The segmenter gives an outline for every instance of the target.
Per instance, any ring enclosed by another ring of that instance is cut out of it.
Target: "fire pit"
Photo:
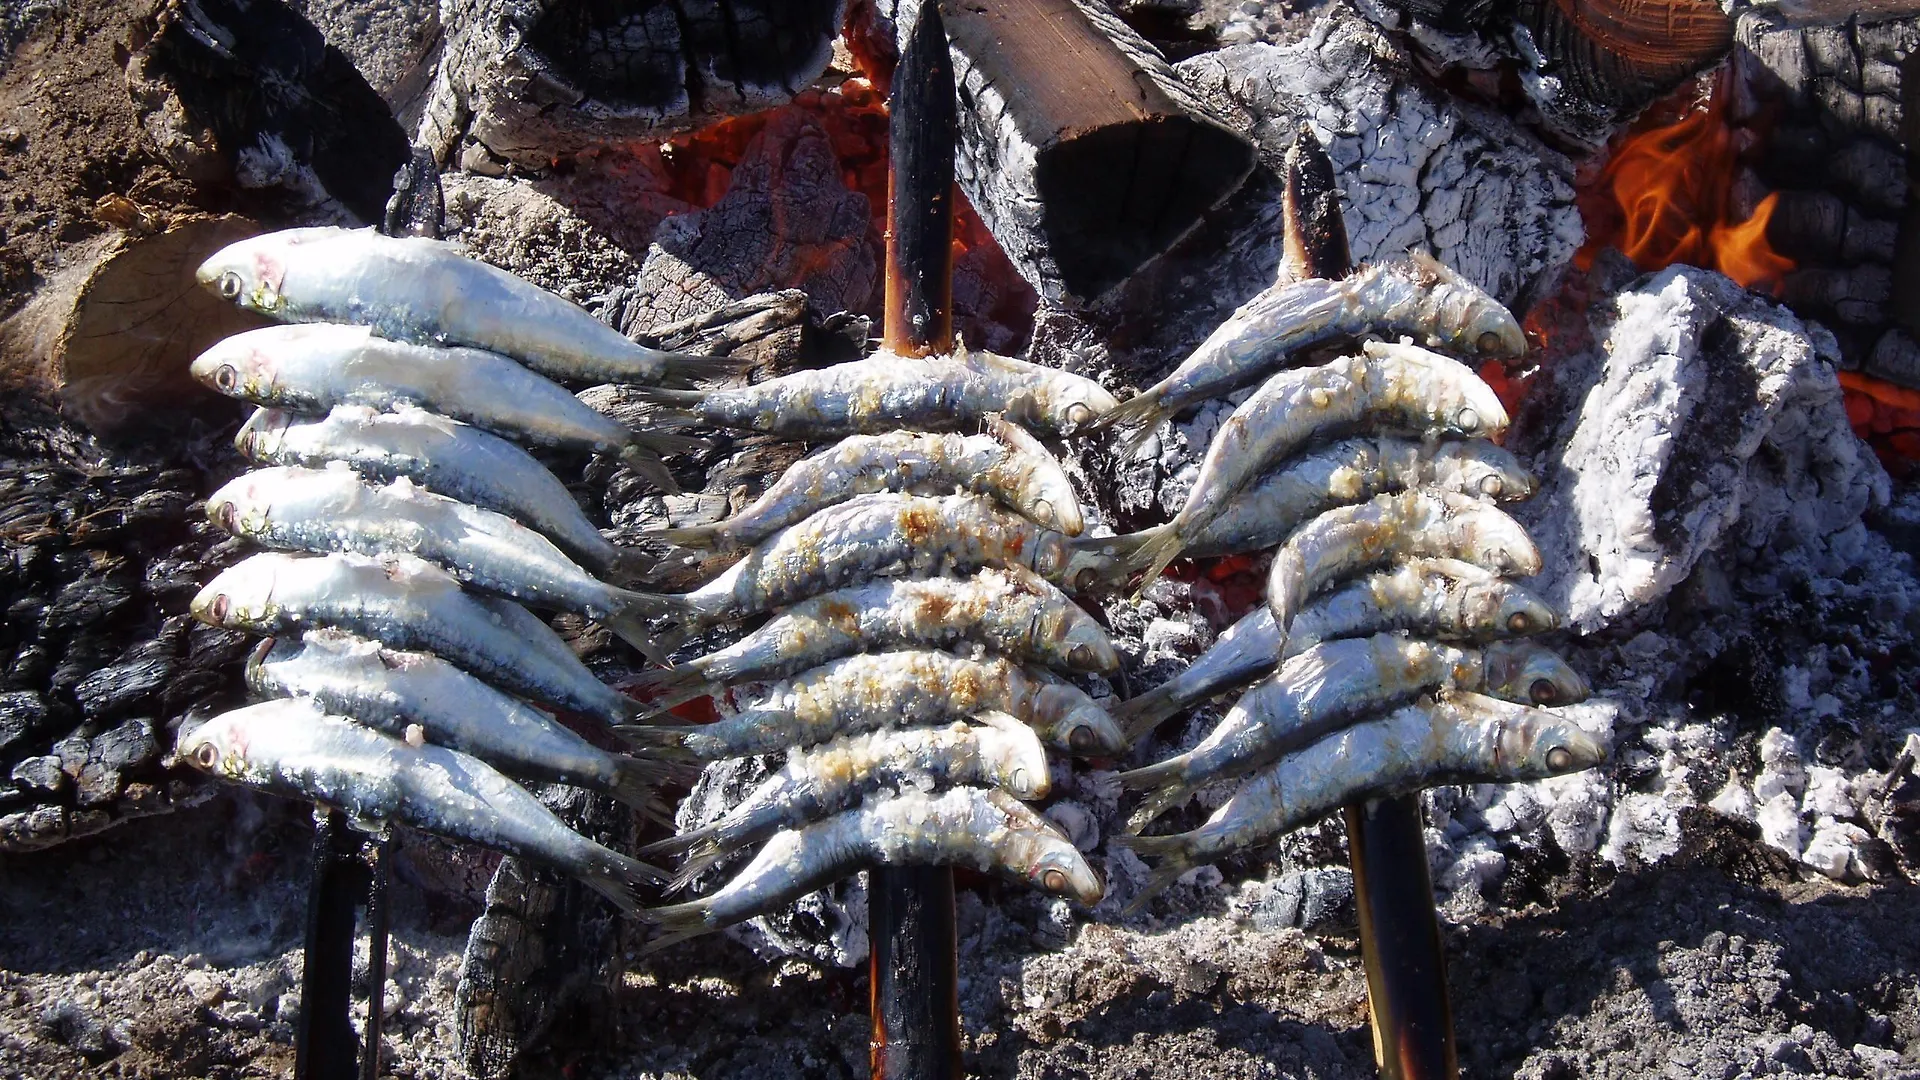
[[[1475,1075],[1897,1075],[1920,1066],[1916,692],[1920,533],[1920,327],[1912,324],[1907,82],[1920,22],[1804,4],[1495,5],[1029,0],[982,13],[949,6],[962,128],[953,307],[963,342],[1098,379],[1120,397],[1163,376],[1281,267],[1283,162],[1301,129],[1327,145],[1356,264],[1428,252],[1526,319],[1526,359],[1481,367],[1515,419],[1505,441],[1541,482],[1515,510],[1546,564],[1528,583],[1567,624],[1549,643],[1592,683],[1591,700],[1559,711],[1612,746],[1603,770],[1507,787],[1439,787],[1422,796],[1463,1064]],[[237,235],[310,223],[432,227],[649,345],[738,358],[757,380],[859,356],[882,313],[888,80],[911,5],[450,0],[436,12],[343,0],[238,3],[116,2],[8,12],[0,27],[4,434],[0,434],[0,572],[8,601],[0,754],[0,1073],[211,1076],[286,1069],[297,1019],[304,810],[208,786],[170,756],[180,729],[239,702],[245,640],[186,616],[197,586],[240,557],[198,505],[243,467],[228,442],[243,416],[184,377],[188,359],[227,333],[189,281],[193,264]],[[1182,713],[1120,759],[1057,766],[1045,812],[1107,881],[1093,910],[960,876],[961,1028],[971,1066],[985,1075],[1367,1076],[1374,1070],[1344,824],[1336,817],[1184,877],[1131,914],[1150,868],[1113,839],[1134,807],[1117,776],[1190,747],[1230,700]],[[865,891],[855,879],[703,943],[640,959],[643,937],[558,872],[403,833],[397,848],[384,1058],[394,1076],[865,1075]],[[1180,561],[1135,599],[1119,588],[1091,603],[1123,657],[1120,673],[1076,680],[1094,700],[1118,704],[1181,671],[1264,595],[1265,556]],[[718,521],[751,502],[792,456],[730,437],[669,462],[682,494],[665,494],[613,458],[540,454],[617,543]],[[1234,399],[1182,413],[1131,456],[1107,438],[1056,443],[1095,535],[1125,534],[1173,516]],[[554,786],[543,797],[577,828],[624,852],[658,837],[610,799]],[[679,811],[683,826],[711,820],[765,775],[751,757],[710,765]],[[604,682],[633,680],[644,661],[595,623],[565,615],[553,624]],[[1126,109],[1099,100],[1063,72],[1132,71],[1139,97]],[[1016,33],[1072,15],[1079,36],[1054,59]],[[1233,787],[1215,786],[1169,816],[1170,832],[1197,827]],[[645,586],[678,592],[711,575],[668,563]],[[1155,162],[1137,190],[1107,190],[1135,156]]]

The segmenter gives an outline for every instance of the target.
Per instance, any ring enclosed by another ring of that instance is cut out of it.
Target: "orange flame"
[[[1725,80],[1716,80],[1705,103],[1697,103],[1697,92],[1689,89],[1678,120],[1670,110],[1653,110],[1629,131],[1581,202],[1590,235],[1576,262],[1584,269],[1602,246],[1618,247],[1643,271],[1653,271],[1678,262],[1718,270],[1742,285],[1777,293],[1794,263],[1770,247],[1766,232],[1779,196],[1770,194],[1744,219],[1732,203],[1739,160],[1734,132],[1724,113]]]

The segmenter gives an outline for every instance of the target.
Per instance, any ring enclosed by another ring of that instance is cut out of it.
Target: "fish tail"
[[[665,887],[665,892],[669,894],[688,888],[697,879],[728,853],[708,844],[695,847],[688,851],[685,860]]]
[[[1177,712],[1180,706],[1167,684],[1129,699],[1111,710],[1111,715],[1122,727],[1129,744],[1137,742]]]
[[[707,826],[671,836],[643,846],[638,849],[638,854],[652,858],[680,858],[688,855],[713,833],[717,826],[718,822]]]
[[[1145,767],[1120,773],[1118,778],[1124,789],[1141,790],[1162,787],[1181,781],[1188,754],[1182,754]]]
[[[657,716],[682,703],[712,693],[715,688],[704,676],[702,670],[691,663],[675,667],[658,669],[645,672],[622,685],[625,692],[640,699],[641,706],[637,717]]]
[[[649,539],[659,540],[679,547],[697,549],[708,549],[724,546],[727,532],[725,521],[702,525],[676,528],[650,529],[641,534]]]
[[[1091,432],[1114,428],[1130,431],[1125,444],[1129,450],[1136,449],[1160,424],[1171,416],[1171,411],[1162,407],[1162,395],[1151,387],[1121,403],[1113,409],[1093,419],[1084,430]]]
[[[619,583],[633,582],[646,576],[659,566],[661,560],[650,553],[627,547],[616,547],[606,564],[605,571],[610,582]]]
[[[580,875],[584,882],[607,898],[628,915],[637,917],[642,913],[636,893],[642,887],[656,887],[667,880],[667,873],[647,864],[605,848],[595,851]]]
[[[744,377],[751,370],[752,362],[748,357],[700,355],[677,352],[663,353],[664,369],[661,382],[664,387],[677,388],[691,388],[703,384]]]
[[[1180,553],[1185,545],[1175,529],[1173,521],[1143,531],[1152,535],[1143,536],[1137,547],[1128,558],[1130,567],[1144,567],[1144,573],[1136,589],[1136,598],[1151,584]]]
[[[675,633],[656,634],[648,624],[649,620],[662,617],[681,618],[690,613],[681,598],[667,594],[649,593],[613,588],[613,610],[600,621],[611,631],[657,664],[667,664],[666,658],[680,638]]]
[[[613,760],[613,776],[608,793],[624,804],[651,816],[670,815],[670,807],[658,794],[658,788],[685,780],[689,771],[684,763],[664,759],[614,755]]]
[[[711,905],[708,900],[702,899],[689,902],[646,909],[639,912],[638,919],[657,927],[659,935],[640,948],[639,955],[650,955],[686,940],[720,929],[709,921]]]
[[[673,761],[691,762],[701,760],[702,756],[696,748],[701,733],[698,725],[629,725],[616,725],[611,730],[636,750],[647,756]]]
[[[1130,849],[1141,858],[1156,861],[1148,881],[1124,910],[1123,915],[1131,915],[1139,911],[1149,901],[1167,888],[1195,865],[1183,837],[1178,835],[1148,837],[1138,836],[1116,837],[1113,842]]]
[[[620,451],[621,462],[661,492],[671,495],[682,494],[682,489],[657,450],[635,439]]]
[[[1170,810],[1184,802],[1192,793],[1192,787],[1183,782],[1176,782],[1149,794],[1128,818],[1126,832],[1133,834],[1140,833],[1155,820]]]

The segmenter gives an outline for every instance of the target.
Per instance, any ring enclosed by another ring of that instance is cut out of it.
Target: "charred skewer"
[[[958,124],[952,66],[937,0],[926,0],[896,69],[890,103],[891,167],[889,189],[884,333],[887,350],[917,357],[950,351],[953,345],[951,294],[954,160]],[[875,867],[869,873],[871,1072],[875,1080],[934,1080],[962,1076],[959,1036],[957,952],[953,876],[950,867]]]
[[[1348,805],[1346,815],[1376,1063],[1386,1080],[1426,1080],[1459,1075],[1437,914],[1434,908],[1418,794],[1411,794]],[[1285,193],[1285,273],[1328,278],[1343,278],[1353,270],[1330,159],[1310,131],[1302,128],[1288,157]]]

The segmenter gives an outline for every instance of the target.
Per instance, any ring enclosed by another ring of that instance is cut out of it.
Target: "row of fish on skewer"
[[[1187,707],[1250,686],[1200,742],[1164,761],[1121,774],[1123,787],[1144,792],[1122,844],[1155,863],[1135,908],[1191,868],[1260,847],[1350,801],[1445,783],[1517,781],[1588,769],[1603,760],[1604,748],[1576,724],[1543,708],[1580,702],[1590,692],[1583,678],[1549,649],[1517,639],[1556,628],[1554,609],[1514,580],[1540,571],[1542,558],[1523,528],[1495,504],[1530,496],[1536,483],[1517,459],[1494,443],[1509,423],[1500,399],[1470,368],[1438,348],[1486,360],[1518,357],[1527,342],[1504,307],[1429,259],[1366,267],[1348,279],[1282,283],[1246,304],[1168,377],[1094,423],[1133,429],[1136,442],[1182,408],[1260,382],[1218,428],[1183,508],[1167,524],[1108,541],[1106,550],[1151,580],[1177,555],[1274,550],[1264,603],[1232,626],[1190,668],[1117,710],[1136,739]],[[1162,837],[1138,834],[1210,784],[1242,781],[1199,827]],[[1327,362],[1298,367],[1300,354],[1337,336],[1384,335]]]
[[[1076,754],[1123,751],[1118,726],[1080,690],[1050,671],[1111,671],[1119,663],[1104,633],[1058,586],[1084,568],[1070,538],[1083,527],[1076,497],[1060,465],[1011,415],[1052,433],[1074,430],[1114,403],[1091,381],[985,353],[924,362],[884,357],[691,399],[669,384],[713,375],[717,363],[619,345],[652,364],[613,368],[591,330],[557,343],[513,330],[525,322],[592,319],[568,304],[434,242],[339,230],[299,230],[246,241],[210,259],[199,276],[229,299],[292,323],[230,338],[196,360],[193,374],[221,392],[263,406],[236,439],[246,456],[265,465],[215,492],[206,511],[221,527],[274,548],[219,574],[194,600],[206,621],[276,635],[248,665],[253,688],[280,699],[224,715],[182,736],[181,757],[228,778],[562,864],[634,911],[633,889],[664,874],[577,837],[483,759],[514,775],[597,786],[654,811],[648,793],[683,762],[787,751],[781,773],[726,821],[656,848],[688,855],[681,881],[730,851],[765,842],[763,855],[715,898],[648,914],[680,935],[738,920],[869,862],[966,862],[1092,902],[1099,882],[1066,838],[1016,797],[1039,797],[1050,780],[1042,739]],[[618,453],[639,471],[663,473],[656,454],[695,443],[673,431],[695,421],[840,441],[791,467],[754,504],[716,526],[662,532],[661,541],[734,552],[739,560],[704,587],[679,595],[641,593],[615,585],[643,563],[598,535],[558,480],[508,439]],[[764,614],[773,618],[727,648],[642,679],[647,705],[598,682],[529,606],[592,617],[655,658],[692,633]],[[613,376],[672,410],[699,402],[708,411],[629,432],[540,373],[582,381]],[[697,727],[633,723],[682,701],[744,684],[758,689],[726,722]],[[599,720],[641,756],[607,755],[527,703]],[[554,358],[578,339],[587,359]]]

